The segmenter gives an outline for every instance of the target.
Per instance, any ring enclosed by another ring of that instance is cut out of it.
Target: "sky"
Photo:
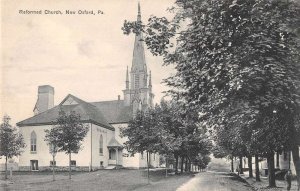
[[[13,124],[29,117],[33,116],[33,109],[37,99],[37,90],[39,85],[52,85],[55,90],[55,105],[59,104],[67,95],[71,94],[89,102],[111,100],[116,100],[119,94],[123,98],[123,90],[125,86],[125,77],[126,67],[131,66],[134,40],[134,35],[127,36],[122,33],[121,28],[125,19],[131,21],[136,20],[138,0],[28,0],[24,1],[14,0],[1,0],[1,47],[0,94],[1,98],[0,112],[1,116],[6,114],[10,116]],[[148,68],[152,73],[153,91],[155,95],[155,103],[158,103],[164,94],[162,92],[168,89],[161,81],[175,71],[171,67],[162,67],[162,57],[155,57],[146,49],[146,60]],[[158,1],[148,0],[140,0],[142,19],[145,23],[150,15],[172,17],[171,13],[167,12],[167,8],[173,5],[173,0],[162,0]],[[42,10],[43,14],[19,14],[20,10],[38,11]],[[94,10],[95,15],[86,15],[78,14],[78,10]],[[55,15],[44,14],[45,10],[60,11],[64,14]],[[65,15],[66,10],[76,11],[75,15]],[[105,14],[97,14],[99,9]]]

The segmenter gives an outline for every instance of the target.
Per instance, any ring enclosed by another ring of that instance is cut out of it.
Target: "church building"
[[[49,85],[38,86],[38,98],[34,110],[34,116],[19,122],[17,124],[27,146],[22,154],[19,158],[19,170],[42,170],[49,169],[53,165],[60,169],[67,169],[69,164],[68,155],[62,152],[58,152],[53,162],[49,146],[44,140],[45,136],[45,130],[52,128],[61,110],[68,112],[74,111],[81,116],[82,122],[89,127],[87,135],[82,143],[82,149],[77,153],[72,153],[71,165],[74,170],[94,170],[94,169],[123,167],[128,168],[143,168],[147,166],[146,161],[146,153],[139,153],[133,154],[127,151],[124,145],[126,137],[120,137],[120,129],[128,127],[128,122],[133,118],[138,110],[144,110],[153,106],[153,102],[154,94],[152,93],[151,72],[148,72],[145,58],[144,45],[142,39],[142,34],[137,34],[135,38],[132,62],[130,73],[127,66],[126,74],[125,87],[123,91],[124,97],[123,101],[118,95],[118,99],[113,101],[89,102],[83,100],[73,95],[69,94],[61,101],[59,105],[54,106],[54,98],[55,92],[53,87]],[[150,165],[157,168],[159,164],[159,154],[151,154],[150,159]],[[137,20],[141,22],[141,16],[140,5],[138,5],[138,13]]]

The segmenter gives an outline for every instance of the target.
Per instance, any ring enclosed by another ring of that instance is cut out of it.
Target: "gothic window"
[[[99,140],[99,154],[102,155],[103,155],[103,137],[101,133]]]
[[[138,89],[139,87],[139,74],[136,74],[135,77],[135,89]]]
[[[31,139],[31,144],[30,151],[32,152],[36,152],[37,147],[36,149],[37,146],[36,144],[37,138],[36,133],[33,131],[32,130],[30,141]]]

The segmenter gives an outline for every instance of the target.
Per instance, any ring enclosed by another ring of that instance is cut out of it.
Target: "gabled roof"
[[[114,137],[112,137],[107,146],[107,147],[111,147],[115,148],[119,147],[119,148],[124,146],[118,142]]]
[[[103,113],[103,114],[106,119],[107,119],[108,123],[112,124],[121,123],[125,123],[129,122],[132,118],[132,107],[130,106],[124,106],[124,100],[115,100],[114,101],[110,101],[94,102],[90,103],[94,105]]]
[[[24,120],[16,124],[19,126],[28,126],[49,125],[53,125],[59,115],[59,111],[62,110],[66,112],[69,112],[74,111],[81,116],[81,121],[84,122],[94,123],[95,124],[114,131],[114,127],[111,126],[106,119],[100,110],[94,105],[84,101],[70,94],[57,106],[53,107],[53,108],[46,111],[38,114],[30,118]],[[68,101],[69,97],[77,102],[75,104],[67,105],[64,104],[67,99]]]

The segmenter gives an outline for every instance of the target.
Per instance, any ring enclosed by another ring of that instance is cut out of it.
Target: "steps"
[[[110,165],[104,168],[107,170],[117,169],[116,168],[116,166],[112,165]]]

